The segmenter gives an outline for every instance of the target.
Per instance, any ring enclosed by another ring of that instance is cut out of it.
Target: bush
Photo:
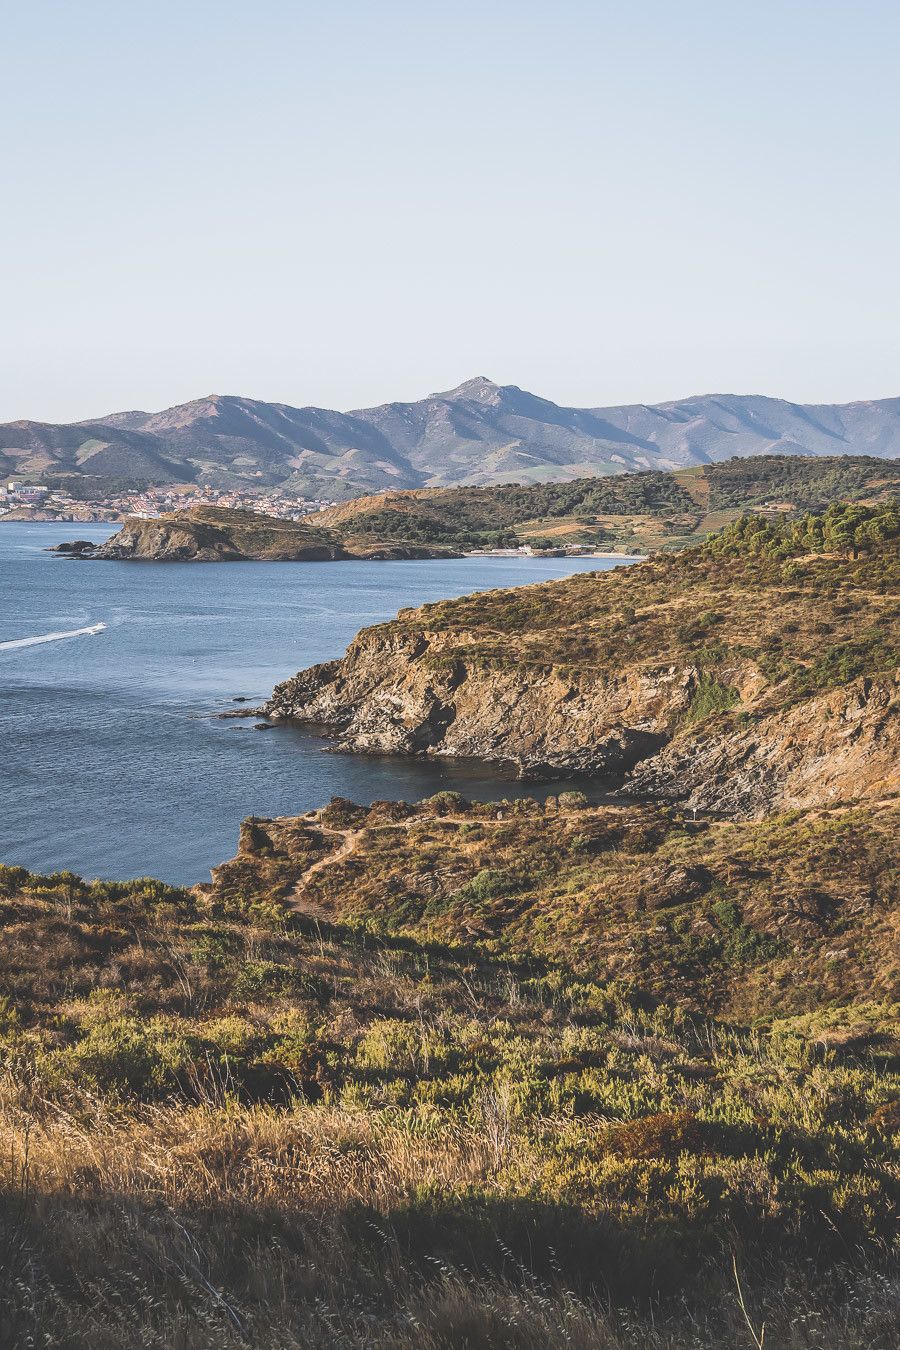
[[[658,1113],[613,1126],[607,1132],[606,1143],[609,1151],[620,1156],[635,1159],[661,1158],[673,1160],[685,1153],[699,1154],[707,1151],[702,1127],[692,1113],[683,1111],[676,1113]]]
[[[343,828],[359,825],[365,820],[367,809],[349,800],[335,795],[321,813],[322,822],[327,826]]]
[[[68,1052],[67,1059],[76,1077],[85,1079],[100,1089],[120,1094],[143,1094],[152,1088],[159,1087],[167,1074],[167,1065],[147,1027],[135,1018],[121,1016],[101,1019],[92,1025],[83,1039]]]
[[[588,806],[588,802],[587,796],[583,792],[575,790],[569,790],[558,793],[558,806],[560,810],[579,810]]]
[[[695,723],[720,712],[728,711],[741,700],[737,690],[730,686],[723,685],[708,673],[702,671],[691,698],[690,705],[684,720],[688,723]]]
[[[471,804],[468,799],[458,792],[450,790],[443,790],[426,799],[422,804],[423,808],[428,808],[437,815],[444,815],[467,814],[471,809]]]
[[[520,889],[519,883],[509,872],[499,869],[483,869],[455,893],[452,899],[466,903],[479,903],[513,893]]]

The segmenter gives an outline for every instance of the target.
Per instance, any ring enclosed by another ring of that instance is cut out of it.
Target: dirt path
[[[364,832],[362,829],[337,829],[317,824],[316,827],[321,833],[331,835],[342,840],[341,845],[333,852],[311,864],[301,875],[290,894],[286,898],[286,902],[295,912],[310,917],[326,919],[328,915],[324,908],[305,895],[308,881],[319,871],[343,860],[354,852]]]
[[[320,871],[349,857],[356,849],[366,831],[366,827],[340,829],[326,826],[315,820],[315,828],[322,833],[341,839],[341,844],[335,851],[318,860],[305,869],[284,901],[293,911],[306,917],[327,920],[332,917],[325,908],[313,900],[307,893],[307,885],[310,879]],[[464,825],[473,823],[472,817],[456,816],[436,816],[432,817],[414,817],[409,820],[377,828],[409,829],[413,824],[432,824],[441,823]],[[489,825],[496,822],[479,820],[478,824]]]

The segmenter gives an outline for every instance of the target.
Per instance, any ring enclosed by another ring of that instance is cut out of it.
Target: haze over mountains
[[[313,407],[299,408],[236,396],[214,395],[156,413],[126,411],[68,425],[25,420],[0,425],[0,471],[46,480],[73,474],[120,484],[194,482],[221,488],[281,487],[299,494],[339,499],[389,488],[551,481],[652,468],[672,469],[765,453],[819,455],[852,454],[900,456],[900,398],[831,405],[805,405],[754,395],[702,395],[660,404],[586,409],[563,407],[511,385],[500,386],[481,376],[450,390],[415,402],[396,402],[346,413]]]

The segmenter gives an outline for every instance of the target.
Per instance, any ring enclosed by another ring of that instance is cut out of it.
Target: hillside
[[[120,482],[196,482],[222,487],[281,486],[296,493],[338,499],[385,490],[468,484],[559,481],[645,469],[673,470],[759,454],[830,456],[849,454],[887,458],[900,456],[900,398],[815,407],[755,396],[709,395],[662,404],[588,409],[563,407],[519,389],[478,378],[419,401],[389,404],[345,413],[312,407],[298,408],[241,397],[214,395],[156,413],[129,411],[62,426],[23,420],[0,426],[0,474],[16,473],[51,481],[73,475]]]
[[[210,896],[216,903],[289,903],[308,917],[331,923],[363,923],[369,932],[436,943],[474,945],[495,959],[539,958],[567,968],[579,979],[617,982],[638,997],[745,1023],[804,1014],[825,1007],[900,997],[900,892],[893,845],[900,822],[900,804],[805,812],[742,823],[700,820],[657,806],[590,806],[581,793],[563,791],[543,804],[528,798],[476,804],[447,792],[419,805],[379,802],[368,808],[338,799],[306,817],[244,822],[237,858],[215,869]]]
[[[84,541],[60,544],[52,550],[81,560],[179,562],[285,561],[335,561],[353,558],[407,558],[421,556],[443,556],[444,550],[400,544],[345,543],[336,531],[312,523],[288,521],[254,512],[214,507],[200,507],[152,519],[128,518],[119,530],[104,543],[94,546]]]
[[[476,805],[448,793],[415,806],[337,802],[300,820],[246,821],[237,858],[216,870],[212,885],[184,891],[147,880],[115,884],[1,867],[0,1042],[1,1324],[9,1345],[242,1347],[561,1350],[720,1350],[750,1343],[738,1295],[774,1350],[890,1350],[897,1309],[891,1274],[897,1211],[898,1060],[895,814],[869,811],[770,821],[763,826],[698,825],[658,811],[588,807],[562,794],[557,802]]]
[[[834,504],[822,515],[784,522],[745,516],[702,545],[627,568],[428,605],[358,634],[344,658],[311,668],[276,688],[264,711],[271,718],[309,720],[332,728],[342,746],[358,751],[471,757],[507,763],[526,774],[590,773],[618,777],[631,770],[631,790],[678,797],[699,808],[750,818],[776,810],[880,796],[898,790],[900,625],[897,504],[872,507]]]
[[[383,558],[442,557],[481,547],[529,545],[553,549],[571,546],[651,553],[696,542],[739,516],[741,509],[758,508],[766,515],[795,515],[799,510],[824,506],[837,497],[876,503],[900,489],[900,463],[845,456],[819,460],[765,457],[670,474],[652,471],[552,485],[423,490],[363,497],[295,522],[233,508],[197,507],[151,519],[131,518],[101,547],[59,545],[57,551],[102,560],[212,561],[255,560],[333,560],[348,557]]]
[[[697,542],[748,509],[762,509],[769,513],[822,510],[833,500],[877,501],[900,491],[900,461],[843,455],[818,458],[770,455],[739,459],[671,473],[652,471],[579,479],[563,484],[513,485],[392,492],[357,498],[320,514],[319,522],[358,542],[372,540],[444,545],[461,548],[524,542],[616,548],[625,551],[650,552]]]

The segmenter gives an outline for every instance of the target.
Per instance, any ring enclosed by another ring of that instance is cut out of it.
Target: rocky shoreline
[[[900,687],[896,678],[863,679],[790,710],[758,714],[741,726],[720,723],[688,734],[677,734],[702,676],[695,664],[675,665],[625,674],[612,685],[558,674],[531,676],[520,671],[490,671],[458,660],[445,667],[432,661],[442,646],[438,635],[425,633],[406,642],[374,629],[359,636],[342,660],[316,665],[278,686],[256,713],[272,721],[295,720],[317,724],[332,734],[340,748],[357,753],[405,754],[479,760],[513,768],[520,777],[533,779],[585,775],[619,778],[623,794],[681,802],[691,808],[741,819],[759,818],[773,811],[822,805],[859,796],[871,798],[897,790]],[[749,694],[757,674],[750,665],[722,673]]]
[[[831,557],[818,559],[801,586],[797,569],[714,560],[700,548],[673,559],[644,563],[622,572],[595,574],[428,606],[357,634],[343,658],[312,666],[280,684],[258,712],[271,721],[297,720],[323,727],[348,751],[482,760],[536,779],[580,775],[619,778],[622,793],[669,801],[736,819],[755,819],[779,811],[879,800],[900,791],[900,684],[893,641],[891,553],[872,565]],[[858,614],[869,612],[862,638]]]
[[[288,521],[244,511],[219,508],[200,508],[156,519],[128,518],[117,533],[99,545],[82,539],[59,544],[49,551],[83,561],[217,562],[286,561],[406,560],[457,557],[462,555],[452,549],[405,544],[377,544],[358,546],[345,543],[336,532],[302,521]]]

